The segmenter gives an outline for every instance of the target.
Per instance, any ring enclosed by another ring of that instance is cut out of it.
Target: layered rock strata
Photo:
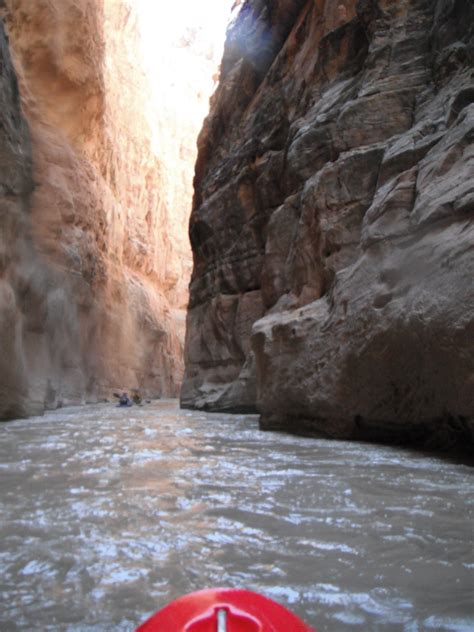
[[[182,379],[182,328],[178,320],[186,304],[184,239],[175,235],[174,210],[168,204],[162,161],[152,146],[151,118],[146,110],[150,91],[142,67],[137,19],[133,3],[126,0],[8,0],[2,4],[20,90],[22,112],[28,122],[30,135],[21,114],[18,90],[3,29],[1,36],[0,153],[2,164],[0,191],[2,207],[0,329],[1,356],[0,365],[0,419],[39,413],[46,407],[97,400],[119,389],[140,388],[147,396],[176,395]]]
[[[220,410],[260,410],[261,427],[330,437],[363,439],[451,448],[474,444],[474,99],[473,44],[474,5],[462,0],[356,0],[267,1],[247,0],[229,30],[221,80],[200,138],[190,230],[194,259],[186,347],[186,375],[181,397],[183,406]]]

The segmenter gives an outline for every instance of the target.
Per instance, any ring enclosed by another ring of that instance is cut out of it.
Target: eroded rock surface
[[[1,244],[0,261],[1,292],[0,305],[0,419],[25,415],[62,404],[100,399],[117,390],[138,387],[149,396],[178,394],[183,370],[184,317],[190,261],[184,227],[191,177],[184,173],[192,169],[195,137],[188,127],[171,142],[169,128],[176,124],[161,114],[158,151],[152,126],[160,114],[150,109],[149,86],[140,53],[139,26],[134,0],[8,0],[0,2],[9,36],[10,47],[2,34],[1,61],[0,161]],[[175,182],[170,182],[166,151],[172,143],[175,154],[182,159],[175,167]],[[30,133],[20,113],[20,98],[9,55],[17,72],[22,111]],[[191,101],[196,86],[188,88]]]
[[[194,207],[190,227],[194,258],[186,348],[186,376],[181,397],[184,406],[218,410],[259,409],[262,427],[338,437],[372,439],[448,448],[474,444],[474,141],[473,4],[459,0],[367,0],[272,2],[248,0],[229,31],[221,81],[199,141]]]
[[[16,292],[20,285],[17,272],[18,264],[22,266],[27,258],[30,244],[27,237],[26,207],[33,185],[31,170],[31,152],[27,127],[20,113],[18,86],[11,62],[3,26],[0,23],[0,336],[2,343],[0,358],[0,369],[2,377],[0,384],[0,415],[14,415],[21,412],[21,404],[26,389],[21,336],[18,315],[20,308]]]

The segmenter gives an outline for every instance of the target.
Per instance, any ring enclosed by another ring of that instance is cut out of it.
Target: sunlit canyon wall
[[[194,256],[186,347],[186,375],[181,397],[183,406],[215,410],[260,411],[261,427],[340,438],[365,439],[446,448],[474,446],[474,160],[473,3],[460,0],[291,0],[246,0],[228,34],[220,83],[200,137],[190,232]]]
[[[0,248],[0,419],[38,413],[47,407],[98,400],[116,390],[139,387],[148,396],[176,396],[182,379],[182,352],[190,254],[185,226],[190,209],[195,140],[201,122],[189,123],[169,142],[171,121],[152,104],[150,79],[145,73],[136,0],[4,0],[2,8],[10,45],[1,31],[0,191],[1,219]],[[188,84],[186,97],[191,105],[198,100],[205,103],[205,95],[198,96],[195,84]],[[180,159],[175,165],[167,153],[170,144]],[[10,56],[18,78],[19,95]]]

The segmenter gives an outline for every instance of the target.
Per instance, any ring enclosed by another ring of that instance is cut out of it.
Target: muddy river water
[[[258,431],[256,417],[180,411],[175,401],[159,401],[141,408],[121,409],[106,405],[64,409],[37,418],[0,425],[0,630],[77,631],[131,631],[151,613],[184,593],[211,586],[243,587],[263,593],[289,607],[318,630],[474,631],[473,469],[466,464],[399,449],[344,442],[322,441]]]

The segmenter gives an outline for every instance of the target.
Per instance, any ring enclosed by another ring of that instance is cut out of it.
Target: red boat
[[[140,626],[136,632],[316,632],[284,607],[261,595],[245,590],[223,589],[212,589],[200,591],[178,599],[161,610]]]

